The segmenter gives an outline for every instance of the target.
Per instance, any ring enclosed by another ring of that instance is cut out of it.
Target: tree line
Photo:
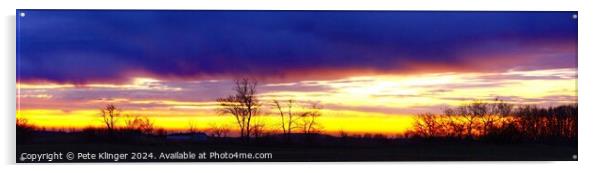
[[[559,140],[576,140],[577,136],[577,104],[571,104],[545,108],[540,107],[533,105],[516,105],[507,103],[500,99],[496,99],[491,102],[475,101],[452,108],[446,108],[442,114],[425,113],[419,114],[415,117],[414,128],[410,133],[411,136],[426,138],[444,138],[467,139],[485,139],[490,140],[513,141],[521,140],[526,141]]]

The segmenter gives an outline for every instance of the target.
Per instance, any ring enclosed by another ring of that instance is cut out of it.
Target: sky
[[[143,11],[79,10],[17,10],[17,59],[18,115],[39,126],[58,128],[78,128],[100,125],[98,108],[110,103],[115,104],[127,114],[151,117],[158,126],[170,129],[183,129],[192,122],[201,127],[220,125],[233,125],[233,119],[217,115],[215,99],[232,94],[233,79],[252,78],[258,80],[258,97],[265,102],[262,121],[277,124],[268,101],[293,99],[305,103],[316,102],[323,106],[323,116],[319,119],[325,132],[345,131],[361,133],[400,133],[412,125],[412,115],[423,112],[439,112],[446,107],[455,106],[477,99],[488,100],[499,98],[511,103],[550,106],[577,102],[577,12],[477,12],[443,11],[439,12],[417,11]]]

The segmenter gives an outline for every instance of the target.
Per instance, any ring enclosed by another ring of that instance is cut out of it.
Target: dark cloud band
[[[308,77],[308,74],[319,74],[313,76],[334,76],[358,73],[391,73],[412,71],[455,70],[494,70],[523,67],[531,69],[576,67],[577,21],[571,17],[576,12],[415,12],[367,11],[168,11],[56,10],[21,10],[28,15],[18,18],[18,80],[25,81],[42,80],[63,83],[122,82],[136,75],[143,75],[168,78],[231,77],[243,75],[283,78]]]

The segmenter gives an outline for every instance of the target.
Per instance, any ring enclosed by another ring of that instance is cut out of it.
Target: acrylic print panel
[[[17,162],[116,162],[293,161],[417,161],[548,160],[577,161],[577,12],[569,12],[357,11],[221,11],[117,10],[17,10],[17,107],[16,138]]]

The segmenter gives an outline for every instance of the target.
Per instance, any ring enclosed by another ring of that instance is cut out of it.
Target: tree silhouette
[[[449,108],[448,108],[444,110],[445,114],[445,121],[444,121],[446,128],[447,137],[458,138],[463,138],[466,130],[464,121],[462,123],[462,118],[456,115],[454,110]]]
[[[487,104],[484,106],[488,107],[486,112],[485,115],[481,115],[480,119],[482,124],[482,130],[481,134],[484,135],[490,134],[498,124],[499,123],[504,123],[505,118],[506,118],[511,115],[513,107],[513,105],[506,103],[502,100],[498,98],[496,98],[493,103]],[[505,124],[501,124],[502,127]]]
[[[113,104],[109,104],[104,107],[105,108],[100,109],[100,115],[102,119],[102,121],[105,126],[110,134],[111,134],[114,132],[116,124],[117,124],[118,120],[121,116],[121,111],[116,108]]]
[[[487,114],[487,104],[478,100],[476,100],[471,103],[462,105],[455,108],[449,108],[444,111],[448,115],[455,118],[448,118],[448,121],[451,121],[454,126],[453,129],[456,130],[463,130],[462,134],[469,138],[474,138],[477,133],[476,133],[479,128],[479,119],[485,117]],[[457,127],[457,125],[454,119],[457,119],[457,122],[460,122],[465,127],[461,128]]]
[[[411,134],[423,137],[451,137],[459,139],[467,138],[472,140],[474,139],[493,140],[506,142],[519,140],[528,141],[572,141],[577,139],[577,104],[562,105],[554,107],[544,108],[540,108],[534,105],[525,105],[517,106],[507,103],[497,97],[493,102],[484,102],[478,100],[452,108],[445,109],[443,115],[438,115],[430,113],[424,113],[416,115],[413,130],[409,132]]]
[[[265,134],[267,126],[265,122],[260,119],[256,118],[252,121],[251,125],[250,130],[251,135],[256,138],[263,136]]]
[[[210,122],[209,127],[207,130],[212,137],[214,137],[219,138],[224,137],[230,132],[229,128],[223,125],[220,125],[215,123],[211,123]]]
[[[576,139],[577,135],[577,104],[572,104],[568,105],[563,105],[555,107],[545,108],[539,108],[533,105],[527,105],[519,106],[514,113],[516,116],[516,122],[520,130],[524,135],[524,136],[530,140],[541,140],[545,138],[559,139],[561,138]]]
[[[261,104],[260,104],[259,100],[256,95],[256,91],[257,81],[246,79],[236,80],[233,89],[236,93],[224,98],[218,98],[217,101],[221,107],[217,110],[221,114],[229,114],[235,117],[237,124],[239,128],[240,134],[241,139],[247,138],[246,139],[250,138],[251,128],[251,122],[255,116],[259,114]]]
[[[196,123],[194,120],[190,119],[187,124],[188,126],[188,132],[191,133],[196,133],[198,131]]]
[[[135,116],[133,117],[128,117],[125,122],[125,125],[126,129],[140,132],[148,134],[152,133],[154,129],[154,122],[149,119],[148,117]]]
[[[414,126],[414,132],[421,137],[430,138],[442,136],[444,133],[444,129],[445,125],[441,118],[441,116],[430,113],[424,113],[420,114],[415,117]]]
[[[277,100],[273,100],[274,107],[277,109],[281,119],[281,121],[280,125],[282,130],[282,134],[286,134],[287,140],[290,140],[290,137],[294,128],[299,114],[292,111],[296,102],[294,100],[290,99],[288,100],[282,104]]]
[[[321,111],[322,107],[317,102],[315,103],[311,103],[307,110],[303,112],[299,115],[301,119],[299,123],[302,131],[304,134],[319,133],[321,128],[319,123],[318,122],[318,117],[322,116]]]

